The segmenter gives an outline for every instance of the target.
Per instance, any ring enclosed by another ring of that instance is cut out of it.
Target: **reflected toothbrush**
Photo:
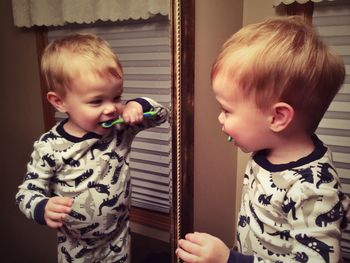
[[[114,120],[105,121],[100,123],[101,127],[105,128],[109,128],[117,124],[121,124],[124,123],[124,119],[121,117],[118,118]],[[149,112],[144,112],[143,116],[146,118],[151,118],[157,114],[157,112],[155,111],[147,111]]]

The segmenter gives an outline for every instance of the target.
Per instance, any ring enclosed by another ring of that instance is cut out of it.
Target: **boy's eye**
[[[101,99],[98,99],[94,100],[87,102],[92,105],[98,105],[102,103],[102,100]]]

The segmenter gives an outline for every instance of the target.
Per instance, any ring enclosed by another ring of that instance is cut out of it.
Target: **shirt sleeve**
[[[254,256],[245,255],[236,251],[232,250],[231,249],[230,254],[227,263],[253,263],[254,261]]]
[[[329,165],[325,163],[313,170],[314,176],[312,176],[313,180],[299,180],[290,188],[285,197],[284,206],[286,210],[288,221],[291,227],[290,235],[293,240],[293,246],[292,253],[296,262],[339,262],[341,255],[340,251],[341,225],[345,213],[339,197],[341,194],[335,170]]]
[[[40,140],[34,143],[34,149],[31,155],[30,161],[27,165],[27,172],[22,183],[18,188],[18,191],[16,195],[16,203],[21,211],[25,214],[27,218],[34,220],[37,224],[46,224],[44,217],[44,209],[48,199],[50,196],[50,192],[49,187],[51,178],[54,174],[56,164],[54,156],[47,143]]]
[[[141,97],[143,98],[137,98],[127,101],[134,101],[139,103],[142,107],[144,112],[149,111],[155,111],[157,115],[148,118],[144,118],[142,122],[138,125],[136,125],[132,127],[135,131],[136,133],[144,129],[145,129],[158,126],[170,119],[169,118],[169,109],[161,104],[152,99],[145,97]]]

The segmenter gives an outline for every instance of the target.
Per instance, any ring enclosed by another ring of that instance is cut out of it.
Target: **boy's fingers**
[[[67,216],[67,214],[63,213],[58,213],[53,211],[49,211],[46,213],[46,217],[50,220],[57,221],[63,221]]]
[[[184,250],[180,248],[179,247],[176,251],[176,253],[177,257],[183,260],[184,262],[189,263],[194,263],[199,262],[197,256],[191,254]]]
[[[60,204],[50,204],[52,205],[48,206],[46,210],[52,212],[59,213],[63,213],[67,214],[71,212],[71,208],[68,206],[67,206]]]
[[[178,244],[180,248],[186,251],[191,254],[200,256],[201,251],[201,247],[197,244],[187,240],[179,240]]]
[[[190,241],[199,245],[201,245],[204,243],[202,242],[206,240],[206,238],[207,238],[205,233],[195,232],[194,233],[190,233],[186,234],[185,238]]]
[[[54,228],[62,227],[63,223],[64,220],[67,215],[65,214],[51,212],[47,212],[45,215],[45,219],[46,223],[49,227]]]
[[[123,117],[126,123],[133,124],[135,124],[141,122],[143,118],[143,114],[142,112],[140,113],[135,112],[133,113],[123,115]]]
[[[51,198],[53,203],[58,205],[62,205],[71,206],[73,204],[73,200],[72,198],[64,197],[55,197]]]

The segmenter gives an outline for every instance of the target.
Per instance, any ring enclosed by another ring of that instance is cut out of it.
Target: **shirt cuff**
[[[35,222],[42,225],[46,225],[46,221],[44,217],[45,209],[45,207],[48,201],[48,199],[44,199],[38,203],[35,208],[34,213],[34,218]]]
[[[136,98],[134,99],[128,100],[126,103],[126,104],[132,101],[139,103],[142,107],[144,113],[145,112],[152,110],[153,107],[152,106],[148,101],[142,98]]]

